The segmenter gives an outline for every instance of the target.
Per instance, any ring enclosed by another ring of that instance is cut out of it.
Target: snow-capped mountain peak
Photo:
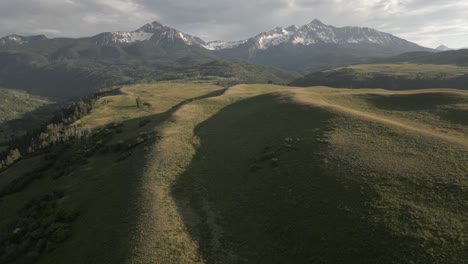
[[[319,20],[317,19],[315,19],[309,23],[309,25],[322,26],[327,26]]]
[[[119,31],[115,32],[111,32],[111,42],[114,43],[131,43],[135,42],[140,41],[150,40],[153,35],[153,33],[148,33],[141,31],[126,32],[122,31]]]
[[[137,30],[135,31],[151,31],[152,29],[156,29],[160,28],[165,27],[164,25],[157,21],[153,21],[152,23],[149,23],[143,26]]]
[[[164,25],[156,21],[149,23],[138,29],[134,31],[120,31],[98,34],[100,35],[95,36],[100,44],[127,44],[144,41],[167,42],[182,41],[188,45],[194,45],[203,46],[205,43],[200,39],[184,33],[178,30]]]

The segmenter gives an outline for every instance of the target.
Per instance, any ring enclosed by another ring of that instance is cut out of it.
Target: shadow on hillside
[[[17,138],[22,136],[29,132],[35,131],[39,129],[49,121],[60,108],[63,105],[56,103],[42,106],[32,111],[25,113],[21,117],[0,123],[0,149],[8,147],[11,139]]]
[[[460,76],[447,78],[436,76],[390,76],[379,73],[374,73],[368,76],[364,76],[349,69],[344,69],[331,72],[318,72],[307,75],[294,81],[289,85],[296,86],[302,86],[306,87],[313,86],[325,86],[339,88],[380,88],[392,90],[408,90],[434,88],[450,88],[466,90],[468,89],[468,73]]]
[[[430,112],[438,116],[438,117],[451,123],[465,126],[468,125],[468,110],[464,109],[468,104],[468,98],[460,94],[447,92],[435,93],[400,94],[388,95],[375,94],[359,95],[365,100],[377,108],[392,111],[425,111]]]
[[[446,92],[437,93],[432,93],[403,94],[384,95],[376,94],[361,95],[371,104],[378,108],[386,110],[409,111],[425,111],[434,110],[442,106],[450,106],[461,103],[468,103],[468,99],[458,94]]]
[[[327,145],[324,140],[326,134],[332,127],[333,114],[310,106],[299,105],[282,96],[269,94],[243,100],[227,107],[196,127],[195,134],[200,140],[200,146],[185,172],[179,176],[173,188],[173,194],[186,225],[193,239],[198,242],[202,255],[210,263],[367,263],[381,259],[386,260],[398,251],[386,252],[393,242],[388,242],[388,235],[372,228],[362,217],[368,214],[366,203],[372,195],[366,184],[346,180],[350,177],[337,164],[327,163],[324,155]],[[200,224],[193,223],[193,217],[184,217],[187,197],[201,219]]]
[[[441,115],[443,117],[441,118],[445,118],[448,120],[452,123],[468,126],[468,110],[458,109],[447,109],[446,112]]]

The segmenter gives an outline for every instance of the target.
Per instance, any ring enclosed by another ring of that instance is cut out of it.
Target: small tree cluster
[[[66,210],[60,206],[60,201],[64,196],[64,192],[60,191],[56,191],[52,193],[29,201],[18,213],[18,219],[13,223],[0,232],[0,263],[35,263],[43,253],[52,251],[61,243],[62,243],[70,236],[72,224],[78,216],[77,212]]]
[[[148,109],[148,110],[152,110],[153,109],[153,105],[152,104],[148,102],[144,102],[140,97],[136,97],[136,107],[138,108],[142,108],[144,107]]]
[[[142,98],[138,97],[136,99],[136,107],[139,108],[141,107],[142,103],[141,99]]]
[[[57,124],[49,124],[44,132],[40,133],[39,137],[32,141],[31,147],[33,151],[36,150],[44,149],[50,146],[54,146],[68,142],[74,140],[83,138],[91,133],[89,130],[84,129],[80,126],[76,125],[70,126],[66,126],[62,123]]]
[[[21,158],[21,154],[19,150],[17,149],[13,149],[15,150],[10,150],[10,151],[6,157],[5,160],[0,161],[0,169],[6,168],[12,165],[18,160]]]

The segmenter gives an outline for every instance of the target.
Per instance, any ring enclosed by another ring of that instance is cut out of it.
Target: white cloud
[[[159,20],[164,23],[208,40],[221,39],[232,40],[243,39],[278,26],[301,25],[317,18],[328,24],[339,26],[353,25],[373,27],[424,45],[432,47],[442,44],[452,47],[468,46],[468,1],[464,0],[240,0],[234,1],[216,0],[65,0],[17,0],[13,1],[0,1],[0,36],[14,33],[27,34],[45,33],[50,36],[68,36],[72,37],[93,35],[104,31],[131,30],[153,20]]]

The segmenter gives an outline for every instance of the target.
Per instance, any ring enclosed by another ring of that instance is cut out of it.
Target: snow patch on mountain
[[[43,35],[33,36],[23,36],[17,35],[13,34],[15,35],[11,35],[1,38],[0,39],[0,45],[14,44],[15,45],[22,45],[28,43],[32,41],[43,40],[47,39],[47,37]]]
[[[213,41],[209,42],[202,46],[209,50],[218,50],[222,49],[233,48],[245,43],[248,40],[243,40],[239,41]]]
[[[269,47],[278,45],[285,42],[289,41],[294,34],[296,32],[293,30],[289,30],[284,28],[278,27],[268,32],[264,32],[259,35],[255,38],[258,44],[259,49],[266,49]]]
[[[139,41],[144,41],[152,39],[150,38],[155,34],[149,33],[136,31],[132,32],[123,32],[119,31],[121,32],[112,32],[112,42],[117,43],[131,43]]]
[[[6,39],[11,41],[18,42],[16,43],[20,44],[24,43],[24,41],[22,37],[21,36],[13,35],[9,35],[11,36],[7,36]]]

